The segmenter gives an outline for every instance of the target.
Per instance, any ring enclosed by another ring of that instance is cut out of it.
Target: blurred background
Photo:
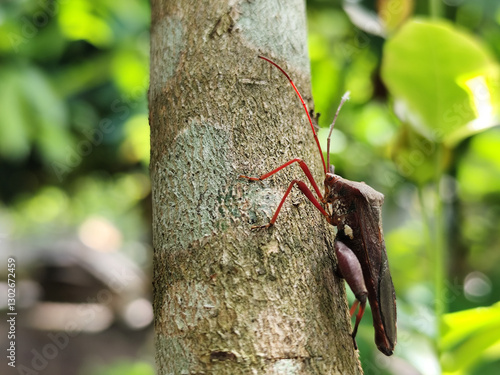
[[[147,113],[147,97],[149,62],[149,1],[74,0],[70,1],[17,0],[0,4],[0,311],[8,317],[8,273],[16,272],[16,365],[27,373],[95,375],[129,374],[144,375],[154,374],[151,296],[151,207],[149,177],[149,131]],[[350,89],[352,99],[344,107],[334,130],[332,157],[337,173],[352,180],[364,181],[385,194],[384,231],[398,303],[398,344],[394,357],[386,358],[374,348],[370,313],[365,315],[358,337],[364,374],[497,374],[500,367],[500,144],[499,113],[500,3],[494,0],[401,1],[397,0],[361,1],[309,0],[307,5],[313,93],[323,141],[341,95]],[[3,353],[8,352],[8,321],[0,319],[0,342]]]
[[[150,2],[143,0],[128,0],[124,2],[79,0],[65,1],[2,1],[0,8],[0,239],[1,311],[7,312],[7,289],[8,257],[14,257],[16,266],[17,358],[16,374],[154,374],[154,359],[151,296],[151,257],[149,159],[148,99]],[[7,319],[1,318],[0,333],[2,348],[1,373],[10,370],[6,365]]]

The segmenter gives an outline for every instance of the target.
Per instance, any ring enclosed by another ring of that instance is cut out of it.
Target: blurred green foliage
[[[9,240],[10,249],[27,248],[34,253],[41,249],[40,242],[49,244],[61,238],[75,240],[87,221],[96,217],[109,224],[119,240],[118,249],[147,271],[151,261],[150,232],[149,135],[147,100],[149,73],[149,36],[150,8],[147,0],[130,0],[123,2],[104,0],[74,0],[68,1],[24,0],[20,1],[3,1],[0,6],[0,155],[0,227],[1,241]],[[153,374],[152,364],[137,362],[90,370],[87,374]],[[20,273],[32,266],[23,261]],[[147,353],[142,358],[149,361],[153,353]]]
[[[48,1],[5,2],[0,9],[0,51],[1,55],[0,82],[0,149],[2,186],[0,192],[2,222],[12,238],[25,238],[36,235],[55,236],[65,234],[80,225],[89,215],[102,215],[114,223],[129,241],[138,240],[150,242],[147,201],[150,190],[147,169],[149,161],[149,130],[147,118],[147,94],[149,65],[149,2],[139,0],[130,0],[123,5],[110,1],[75,0],[70,2]],[[129,254],[143,259],[145,254]]]
[[[357,338],[365,374],[402,374],[417,370],[424,374],[496,374],[500,356],[499,328],[500,248],[500,132],[497,127],[499,110],[500,4],[493,0],[459,0],[442,3],[390,0],[349,2],[310,0],[308,4],[309,42],[315,110],[322,113],[319,134],[323,144],[339,100],[345,91],[351,90],[351,101],[343,108],[333,134],[331,157],[338,173],[352,180],[365,181],[385,194],[384,229],[393,278],[398,298],[398,344],[394,358],[383,358],[375,349],[369,313]],[[149,133],[146,98],[149,64],[149,3],[145,0],[114,2],[110,0],[34,1],[3,1],[0,9],[0,234],[35,244],[40,237],[54,238],[74,233],[89,217],[102,216],[118,228],[126,242],[149,242]],[[119,363],[89,373],[152,373],[148,365]],[[139,264],[147,265],[150,254],[146,246],[124,246],[124,251]],[[444,311],[436,311],[437,295]]]
[[[98,366],[94,365],[89,365],[87,369],[82,370],[79,375],[155,375],[155,370],[150,363],[142,362],[131,362],[124,360],[122,361],[118,361],[110,365],[102,365]]]

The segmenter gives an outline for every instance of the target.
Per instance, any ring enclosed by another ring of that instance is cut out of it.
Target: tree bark
[[[251,232],[251,224],[267,224],[292,178],[306,180],[300,168],[292,166],[263,182],[252,183],[238,178],[240,174],[258,176],[295,157],[304,158],[321,185],[323,175],[320,160],[305,114],[289,83],[274,67],[256,56],[262,54],[274,59],[286,69],[311,105],[309,64],[307,55],[305,6],[302,0],[284,1],[257,0],[253,1],[222,0],[218,1],[152,0],[150,103],[151,147],[151,174],[153,198],[154,294],[157,366],[159,374],[215,373],[220,374],[360,374],[361,370],[353,345],[343,282],[334,275],[333,230],[297,188],[292,191],[274,228]]]

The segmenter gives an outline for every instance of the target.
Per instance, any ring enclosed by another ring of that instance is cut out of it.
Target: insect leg
[[[365,308],[366,304],[366,295],[363,295],[361,299],[360,305],[356,319],[355,326],[351,335],[352,337],[355,349],[357,349],[357,346],[355,338],[357,333],[358,327],[364,313]]]
[[[307,165],[303,160],[299,158],[295,158],[280,166],[270,172],[260,176],[261,177],[249,177],[244,175],[240,175],[239,178],[245,178],[252,181],[261,181],[267,178],[288,166],[295,162],[297,162],[301,168],[304,172],[314,189],[317,195],[322,202],[323,197]]]
[[[357,345],[355,339],[359,324],[363,316],[366,304],[367,294],[368,294],[364,280],[360,263],[355,255],[350,248],[340,241],[335,241],[335,251],[337,258],[340,272],[355,295],[356,299],[350,311],[351,316],[353,315],[359,302],[360,306],[356,316],[356,320],[352,335],[354,346],[357,350]]]
[[[292,188],[296,183],[301,191],[327,219],[329,219],[329,215],[321,205],[319,201],[316,199],[311,191],[303,181],[297,180],[293,180],[290,184],[272,218],[268,224],[260,226],[253,226],[252,229],[263,228],[267,228],[275,224],[275,222],[284,202],[289,194]]]
[[[359,303],[358,299],[357,301],[356,299],[351,307],[350,312],[350,316],[352,317],[355,312],[357,307]]]

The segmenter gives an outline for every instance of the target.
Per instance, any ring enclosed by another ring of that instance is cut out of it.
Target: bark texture
[[[350,336],[350,326],[343,281],[334,276],[333,231],[313,206],[295,189],[288,199],[274,229],[251,232],[250,225],[268,223],[291,179],[306,179],[298,166],[292,166],[263,182],[254,183],[238,179],[238,174],[260,175],[295,157],[301,157],[307,162],[321,185],[323,177],[319,156],[303,110],[287,80],[272,66],[256,57],[262,54],[274,59],[288,71],[306,99],[311,104],[306,35],[305,5],[302,0],[284,1],[259,0],[251,1],[152,0],[150,112],[151,136],[151,173],[153,196],[154,300],[158,374],[360,374],[361,370]]]

